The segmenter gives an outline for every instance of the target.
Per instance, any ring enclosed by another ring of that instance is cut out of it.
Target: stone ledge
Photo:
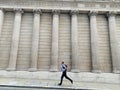
[[[86,72],[76,73],[68,72],[67,74],[76,82],[85,82],[100,83],[109,83],[116,84],[120,84],[120,74],[110,73],[92,73]],[[0,71],[0,78],[14,78],[18,79],[16,78],[20,79],[18,78],[27,79],[31,79],[46,80],[55,80],[59,81],[61,76],[61,72],[56,72],[40,71],[36,72],[22,71],[6,71],[2,70],[4,71]]]
[[[69,90],[97,90],[95,89],[79,88],[69,87],[67,87],[53,86],[19,86],[13,85],[15,86],[11,85],[0,85],[0,87],[12,87],[23,88],[27,88],[32,89],[30,88],[35,89],[43,89],[47,90],[45,89],[54,90],[54,89],[57,90],[55,89],[60,90],[64,90],[62,89]]]
[[[119,6],[120,1],[118,0],[113,0],[115,1],[111,0],[71,0],[73,1],[69,0],[50,0],[52,1],[48,0],[6,0],[2,1],[0,0],[0,8],[4,8],[7,11],[12,11],[16,8],[19,9],[21,8],[26,11],[33,11],[33,9],[43,9],[42,11],[46,10],[47,8],[47,12],[48,11],[52,9],[65,10],[81,10],[81,12],[87,11],[85,12],[87,12],[91,10],[97,10],[101,12],[106,11],[106,12],[109,11],[113,10],[118,11],[120,12],[120,4]]]

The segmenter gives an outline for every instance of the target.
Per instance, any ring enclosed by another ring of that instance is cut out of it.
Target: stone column
[[[116,73],[120,73],[120,58],[119,52],[119,48],[118,44],[119,46],[117,38],[116,34],[117,36],[116,29],[116,25],[115,16],[116,12],[110,12],[109,11],[108,16],[109,29],[110,39],[111,52],[112,56],[112,62],[113,66],[112,64],[113,68],[113,72]]]
[[[37,70],[37,66],[38,54],[38,49],[39,41],[39,37],[40,23],[40,16],[41,10],[34,10],[34,17],[33,30],[32,43],[32,48],[31,61],[31,65],[29,70],[32,71],[36,71]]]
[[[59,23],[59,11],[55,10],[53,10],[53,21],[52,34],[52,50],[51,63],[50,71],[58,71],[58,37]]]
[[[90,17],[90,23],[91,37],[91,47],[92,61],[92,71],[94,72],[98,72],[96,73],[100,72],[100,65],[98,55],[98,41],[97,37],[98,39],[97,34],[98,36],[97,26],[96,19],[97,11],[90,11],[89,15]]]
[[[16,68],[16,63],[18,50],[19,38],[20,30],[21,20],[22,10],[20,9],[15,9],[15,13],[14,26],[13,34],[12,38],[11,49],[10,55],[9,64],[7,70],[15,70]]]
[[[78,20],[77,22],[78,18],[77,17],[78,11],[74,10],[76,11],[71,11],[71,38],[72,52],[72,66],[71,71],[74,72],[79,72],[78,65],[79,61],[78,54]]]
[[[3,27],[4,15],[3,9],[0,9],[0,36],[1,38],[2,27]]]

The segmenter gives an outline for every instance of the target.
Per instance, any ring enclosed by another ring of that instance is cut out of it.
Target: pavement
[[[63,84],[60,86],[58,86],[59,81],[57,80],[47,80],[31,79],[15,78],[0,78],[0,90],[120,90],[120,84],[103,83],[97,83],[93,82],[95,83],[89,82],[81,82],[83,81],[79,82],[75,81],[74,82],[72,85],[68,80],[64,79]]]
[[[41,71],[37,72],[21,71],[8,71],[2,70],[4,71],[0,71],[0,90],[120,90],[120,74],[106,73],[91,73],[87,72],[77,73],[68,72],[68,76],[70,76],[73,80],[74,81],[72,85],[70,81],[69,81],[64,78],[63,84],[60,86],[58,86],[58,84],[60,81],[61,72],[49,72]]]

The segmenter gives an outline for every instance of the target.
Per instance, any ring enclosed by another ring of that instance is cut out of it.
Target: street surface
[[[7,86],[9,87],[2,86],[1,88],[0,86],[0,90],[79,90],[77,89],[55,89],[51,88],[53,89],[47,88],[48,89],[40,88],[33,88],[29,87],[31,88],[27,87],[11,87]],[[90,90],[88,89],[78,89],[81,90]]]

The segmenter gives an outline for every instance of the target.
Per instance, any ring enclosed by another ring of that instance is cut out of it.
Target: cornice
[[[106,12],[109,11],[120,11],[120,0],[64,0],[66,1],[62,0],[0,0],[0,8],[5,8],[6,10],[10,10],[14,8],[23,8],[26,12],[26,10],[29,11],[30,11],[37,8],[38,9],[42,9],[42,11],[44,10],[49,12],[51,10],[55,10],[53,9],[62,11],[65,10],[63,11],[68,10],[66,11],[71,10],[79,10],[84,12],[85,11],[89,12],[91,10],[96,10],[101,12],[106,11]]]
[[[27,1],[27,2],[38,1],[39,3],[39,1],[52,2],[110,2],[108,3],[112,2],[110,3],[117,2],[117,3],[120,2],[120,0],[0,0],[1,1],[15,1],[20,2],[18,1],[22,2]]]

